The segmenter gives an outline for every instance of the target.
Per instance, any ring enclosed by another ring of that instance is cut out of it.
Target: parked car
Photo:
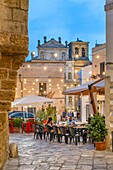
[[[8,115],[9,118],[19,118],[17,117],[24,118],[34,118],[34,114],[29,112],[21,111],[11,111],[13,112],[9,112]]]

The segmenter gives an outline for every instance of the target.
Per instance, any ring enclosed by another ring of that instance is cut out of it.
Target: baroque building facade
[[[60,115],[65,109],[70,110],[77,110],[80,105],[78,96],[67,96],[65,97],[62,93],[64,90],[74,86],[78,86],[80,83],[80,78],[79,71],[80,73],[80,68],[91,64],[87,55],[88,55],[88,44],[87,42],[83,42],[79,39],[78,38],[76,42],[71,42],[68,44],[66,40],[65,42],[65,46],[61,41],[61,37],[59,37],[57,42],[54,38],[53,38],[48,41],[47,40],[46,36],[44,36],[44,41],[41,45],[40,40],[38,40],[37,52],[38,56],[34,55],[34,53],[32,53],[32,59],[29,61],[25,62],[18,72],[17,88],[16,95],[16,99],[23,97],[21,96],[31,95],[31,94],[49,97],[54,99],[57,111]],[[20,74],[21,76],[21,82],[20,79]],[[71,50],[71,55],[69,54],[70,52]]]

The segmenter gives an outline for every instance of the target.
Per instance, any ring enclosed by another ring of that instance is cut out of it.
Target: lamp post
[[[23,83],[21,79],[21,74],[19,74],[19,81],[21,84],[21,99],[23,96]]]
[[[21,99],[23,96],[23,83],[21,79],[21,74],[19,74],[19,81],[21,85]],[[22,108],[22,113],[23,111],[23,106]],[[23,118],[24,120],[24,116],[23,114]]]
[[[31,53],[31,58],[33,59],[35,56],[35,52],[33,50]]]

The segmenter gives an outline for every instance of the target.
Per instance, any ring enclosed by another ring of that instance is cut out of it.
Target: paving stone
[[[83,165],[78,165],[77,168],[77,170],[93,170],[92,166],[85,165],[87,166]]]
[[[50,167],[50,170],[60,170],[60,167]]]
[[[6,166],[5,169],[8,170],[18,170],[18,166],[13,167],[11,166]]]
[[[35,170],[36,168],[36,166],[28,165],[26,166],[22,166],[17,169],[19,170]]]
[[[27,134],[23,133],[25,134],[16,134],[10,135],[10,141],[11,143],[15,143],[18,145],[19,151],[19,155],[18,159],[9,159],[9,161],[7,161],[6,165],[3,170],[113,170],[113,153],[109,151],[103,151],[99,152],[95,151],[93,145],[88,145],[90,144],[84,145],[79,145],[75,146],[74,144],[69,145],[71,144],[66,145],[64,142],[61,144],[57,143],[56,141],[51,143],[44,140],[34,140],[33,138],[33,134]]]
[[[107,165],[94,165],[94,168],[97,169],[103,169],[103,170],[107,168]]]
[[[107,166],[107,170],[113,170],[113,164]]]

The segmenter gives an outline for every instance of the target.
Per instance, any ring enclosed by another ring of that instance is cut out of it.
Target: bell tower
[[[109,130],[108,132],[107,143],[107,148],[111,150],[112,149],[113,149],[112,143],[113,137],[112,133],[113,129],[113,0],[106,0],[105,10],[106,12],[106,45],[107,43],[106,50],[106,70],[105,87],[105,105],[106,123]]]

